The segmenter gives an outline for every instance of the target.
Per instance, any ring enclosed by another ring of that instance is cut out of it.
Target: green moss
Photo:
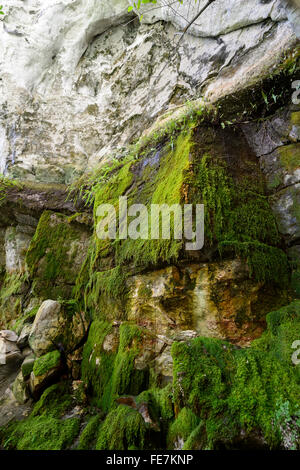
[[[84,348],[82,366],[82,375],[97,403],[104,411],[108,411],[117,397],[127,394],[137,395],[146,384],[148,371],[146,370],[136,370],[134,367],[134,361],[137,355],[140,353],[142,334],[141,330],[136,326],[125,323],[120,326],[119,335],[119,340],[116,345],[115,350],[109,351],[104,351],[103,346],[104,339],[111,333],[114,327],[109,323],[96,320],[92,323],[89,334],[88,340]]]
[[[204,447],[213,448],[221,441],[233,445],[234,441],[239,439],[241,433],[249,436],[252,432],[261,433],[271,448],[277,448],[287,445],[288,422],[293,422],[293,442],[295,442],[295,434],[300,442],[300,427],[296,425],[299,414],[300,386],[299,366],[293,365],[291,358],[292,352],[291,343],[300,337],[300,302],[295,302],[288,306],[267,316],[268,330],[247,349],[236,349],[231,345],[216,339],[198,338],[189,343],[174,343],[172,350],[174,365],[174,394],[175,406],[180,410],[187,407],[200,418],[205,421],[205,427],[198,436]],[[288,403],[289,415],[286,419],[286,423],[280,423],[278,416],[282,414],[282,403]]]
[[[101,425],[101,419],[99,415],[97,415],[90,418],[82,433],[81,433],[77,450],[91,450],[95,448],[96,440],[99,433],[99,429]]]
[[[143,402],[147,403],[150,414],[154,421],[162,424],[163,426],[168,424],[174,417],[173,402],[173,395],[172,384],[169,384],[163,388],[151,388],[142,392],[136,399],[137,404],[143,403]]]
[[[90,279],[87,285],[87,289],[89,290],[89,295],[87,303],[87,307],[92,307],[95,305],[99,304],[100,298],[101,296],[105,296],[107,298],[113,297],[122,298],[126,295],[126,279],[127,275],[126,270],[119,266],[112,269],[100,272],[96,272],[92,274]]]
[[[12,188],[19,185],[19,184],[17,181],[7,178],[2,175],[0,175],[0,208],[5,201],[7,195],[7,191]]]
[[[42,356],[35,360],[33,368],[34,375],[37,376],[41,376],[45,374],[52,369],[60,365],[60,355],[59,351],[55,350],[48,353]]]
[[[26,323],[30,323],[33,322],[36,315],[39,309],[39,307],[38,306],[31,309],[25,314],[18,318],[12,328],[18,335],[21,333],[22,329]]]
[[[295,171],[296,169],[300,167],[300,154],[299,145],[297,144],[290,144],[292,145],[288,145],[281,147],[279,147],[277,151],[279,152],[280,159],[283,166],[287,171],[291,173]]]
[[[34,418],[29,418],[10,427],[7,432],[7,436],[9,436],[3,443],[4,448],[8,449],[25,450],[62,450],[68,448],[72,443],[78,434],[80,425],[80,420],[77,418],[73,418],[62,421],[52,417],[41,416]]]
[[[74,271],[73,260],[77,253],[72,248],[72,242],[80,239],[80,233],[77,228],[67,221],[67,217],[62,214],[45,211],[41,217],[37,228],[26,255],[26,261],[30,277],[34,280],[33,287],[38,296],[44,298],[59,298],[57,297],[67,298],[70,290],[68,286],[73,281],[75,284],[76,274]]]
[[[48,415],[54,417],[59,418],[69,409],[72,407],[72,398],[70,393],[69,384],[66,382],[62,382],[64,383],[55,384],[46,389],[39,400],[35,405],[31,416]]]
[[[11,320],[15,319],[20,315],[21,311],[21,296],[22,289],[28,278],[27,273],[13,273],[5,275],[0,291],[0,307],[1,317],[2,324],[8,327]]]
[[[286,254],[280,249],[256,241],[252,242],[226,242],[220,243],[219,248],[222,253],[235,251],[235,254],[246,260],[250,271],[250,276],[254,277],[256,280],[266,282],[275,282],[280,285],[286,287],[289,280],[289,263]]]
[[[62,450],[70,447],[79,432],[80,422],[78,418],[61,419],[68,409],[72,408],[72,400],[67,382],[51,386],[44,392],[40,399],[35,405],[33,411],[30,416],[23,421],[12,423],[5,427],[0,429],[0,442],[3,447],[7,449],[28,450]]]
[[[183,450],[197,450],[204,449],[206,446],[206,432],[205,425],[203,421],[200,421],[200,422],[197,427],[194,428],[185,441],[184,445],[183,446]]]
[[[33,357],[31,361],[23,362],[21,368],[22,374],[24,378],[28,378],[30,375],[33,369],[34,362],[34,358]]]
[[[171,425],[169,429],[168,438],[169,447],[173,448],[175,443],[179,440],[183,439],[183,441],[187,441],[186,440],[194,429],[198,426],[199,422],[199,418],[188,408],[182,408],[179,413],[175,421]]]
[[[250,275],[260,281],[274,281],[281,284],[286,284],[289,276],[288,263],[286,255],[276,247],[280,240],[275,218],[270,207],[267,197],[263,193],[263,188],[255,181],[234,181],[227,171],[222,160],[216,161],[205,154],[200,163],[195,165],[195,180],[192,196],[195,202],[199,196],[205,207],[205,222],[206,244],[213,246],[217,244],[221,255],[230,252],[241,257],[247,261],[250,269]]]
[[[129,407],[121,404],[118,408],[110,412],[101,427],[97,441],[96,450],[127,450],[131,448],[137,448],[141,450],[144,448],[147,429],[144,421],[140,413]]]

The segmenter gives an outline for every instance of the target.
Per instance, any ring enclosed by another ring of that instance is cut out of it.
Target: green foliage
[[[175,421],[171,425],[169,429],[168,438],[169,447],[173,448],[175,443],[180,439],[186,440],[194,429],[198,426],[200,419],[188,408],[183,407],[180,411]]]
[[[10,189],[18,185],[19,184],[15,181],[5,177],[2,175],[0,175],[0,207],[4,202],[6,198],[7,192]],[[2,13],[0,8],[0,14],[3,14],[3,11]]]
[[[229,174],[222,160],[215,161],[209,155],[204,155],[199,163],[195,164],[194,171],[193,192],[192,196],[195,201],[200,198],[205,207],[205,231],[206,243],[212,246],[216,244],[221,254],[232,253],[241,257],[247,261],[250,269],[250,275],[259,281],[274,281],[281,284],[287,284],[289,271],[287,258],[283,251],[276,247],[280,240],[275,218],[270,207],[267,197],[263,193],[263,189],[258,182],[246,181],[236,182]]]
[[[186,406],[205,422],[205,428],[201,427],[201,436],[198,430],[190,441],[191,447],[200,439],[204,448],[214,448],[219,440],[233,446],[242,432],[249,436],[253,432],[260,432],[271,448],[287,447],[292,449],[300,440],[300,429],[298,425],[300,390],[299,366],[294,366],[291,360],[292,350],[291,345],[294,340],[299,338],[300,330],[300,303],[298,301],[278,311],[270,313],[267,318],[268,330],[247,349],[238,349],[229,344],[216,339],[197,338],[189,343],[174,343],[172,350],[174,365],[174,394],[175,406],[182,410]],[[284,409],[290,410],[284,425],[278,417],[283,413],[282,402],[287,403]]]
[[[33,370],[35,376],[41,376],[45,374],[52,369],[60,365],[60,355],[59,351],[55,350],[48,353],[36,359],[34,363]]]
[[[101,419],[99,415],[95,415],[90,418],[88,422],[80,436],[79,443],[77,447],[77,450],[91,450],[95,448],[96,440],[99,433],[99,428],[101,425]]]
[[[9,433],[9,438],[4,443],[4,447],[8,449],[25,450],[63,450],[70,446],[79,432],[80,422],[78,418],[73,418],[63,421],[50,417],[40,416],[35,418],[29,418],[12,427]]]
[[[7,449],[26,450],[62,450],[70,447],[79,432],[80,424],[80,420],[76,418],[61,419],[62,416],[72,404],[72,402],[67,384],[54,385],[46,390],[35,406],[30,416],[23,421],[12,423],[5,427],[0,429],[0,442],[3,447]]]
[[[76,255],[76,251],[72,246],[72,242],[80,239],[80,234],[71,223],[68,223],[67,217],[62,214],[45,211],[40,218],[37,229],[26,254],[26,262],[30,276],[34,281],[34,290],[40,298],[45,298],[60,297],[65,298],[70,295],[68,286],[75,278],[74,267],[72,261]]]
[[[144,448],[146,432],[147,432],[146,426],[143,418],[139,412],[125,405],[121,405],[116,409],[111,411],[108,415],[100,429],[96,447],[97,450],[127,450],[133,448],[137,448],[141,450]]]
[[[136,399],[137,404],[143,403],[143,402],[147,403],[149,411],[151,416],[155,422],[160,422],[162,425],[167,424],[174,418],[173,401],[173,395],[172,384],[169,384],[163,388],[151,388],[142,392]]]

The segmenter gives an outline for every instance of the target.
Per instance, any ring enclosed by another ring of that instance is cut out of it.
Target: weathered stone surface
[[[23,362],[21,367],[21,371],[24,379],[26,380],[29,378],[32,371],[35,360],[35,357],[32,353],[26,357]]]
[[[145,12],[143,22],[133,21],[134,13],[127,13],[128,0],[115,0],[109,3],[95,0],[72,2],[31,1],[25,4],[12,0],[6,8],[1,35],[3,58],[1,62],[2,75],[1,88],[2,113],[0,138],[1,148],[0,171],[23,179],[45,182],[68,183],[87,169],[95,165],[116,147],[120,148],[143,130],[155,117],[170,107],[200,96],[201,90],[206,87],[205,97],[214,100],[254,82],[277,62],[283,51],[295,44],[297,25],[295,8],[285,9],[286,4],[279,1],[262,2],[258,0],[245,1],[233,0],[229,9],[222,1],[216,0],[191,27],[177,49],[176,44],[179,36],[175,35],[206,2],[201,0],[192,6],[175,4],[171,9],[163,5],[149,13]]]
[[[35,235],[31,242],[26,255],[26,262],[30,275],[33,280],[33,290],[36,296],[42,299],[62,297],[64,299],[70,298],[75,281],[86,256],[88,248],[90,235],[92,226],[87,226],[89,219],[82,224],[82,220],[79,217],[74,220],[62,214],[48,211],[45,211],[40,219]]]
[[[17,335],[14,331],[6,330],[1,330],[0,333],[0,338],[5,340],[5,341],[14,343],[18,340],[18,336]]]
[[[65,352],[70,351],[80,342],[85,333],[86,323],[80,312],[75,311],[71,317],[69,312],[67,312],[58,301],[48,300],[43,302],[35,318],[29,338],[29,343],[31,348],[37,357],[41,356],[57,348],[59,344],[64,348]]]
[[[5,239],[5,245],[6,267],[6,272],[9,273],[16,272],[20,272],[25,269],[25,256],[26,252],[31,240],[32,236],[25,233],[19,230],[14,227],[10,227],[6,230]]]
[[[129,281],[130,287],[130,293],[127,309],[127,317],[129,321],[133,321],[157,334],[163,334],[173,338],[183,333],[227,339],[238,344],[246,344],[260,335],[265,326],[265,314],[273,308],[280,297],[279,290],[277,294],[277,300],[271,298],[275,293],[272,287],[268,287],[249,279],[249,273],[247,265],[238,260],[219,263],[204,263],[200,265],[192,265],[182,269],[172,266],[159,271],[134,277]]]
[[[20,350],[17,345],[17,341],[18,337],[13,331],[6,330],[2,330],[0,333],[0,382],[6,380],[15,373],[18,369],[22,361],[22,355]]]
[[[53,350],[54,346],[52,342],[60,335],[64,325],[63,319],[60,315],[61,309],[61,304],[56,301],[48,300],[43,302],[35,318],[29,338],[29,342],[30,346],[36,355],[40,356],[51,350]]]
[[[300,189],[299,185],[300,181],[300,114],[299,107],[294,105],[278,112],[273,116],[265,120],[261,126],[256,123],[252,123],[242,126],[246,138],[250,146],[259,158],[259,164],[266,178],[267,186],[269,193],[271,193],[270,202],[276,217],[280,233],[285,237],[289,244],[299,237],[300,230],[299,205]]]
[[[32,325],[30,324],[25,324],[24,327],[23,327],[17,342],[18,347],[22,350],[28,346],[29,335],[30,335],[32,329]]]
[[[300,182],[279,192],[274,195],[271,200],[272,208],[276,216],[276,217],[280,232],[284,235],[291,241],[298,239],[300,235],[299,209],[300,205]]]
[[[27,385],[25,382],[22,372],[20,372],[16,378],[13,385],[12,389],[14,396],[16,400],[19,404],[24,404],[29,399],[29,395]]]
[[[39,398],[43,391],[49,386],[56,382],[59,378],[61,370],[59,364],[57,367],[53,367],[52,369],[48,371],[44,374],[39,376],[35,376],[34,372],[31,372],[29,382],[29,388],[31,393],[33,397],[38,398]]]

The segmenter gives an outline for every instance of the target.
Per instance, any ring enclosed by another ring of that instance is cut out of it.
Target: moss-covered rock
[[[65,215],[49,211],[45,211],[41,217],[36,231],[26,255],[26,261],[29,273],[33,281],[33,289],[36,296],[42,299],[53,298],[70,298],[73,284],[86,254],[88,239],[88,232],[79,224],[74,222]]]
[[[59,351],[52,351],[40,357],[35,360],[33,368],[33,372],[36,377],[38,376],[42,376],[44,375],[52,369],[58,367],[60,363],[60,355]]]
[[[299,337],[299,321],[300,307],[299,302],[294,302],[290,306],[269,314],[267,318],[268,330],[247,349],[236,349],[229,344],[214,339],[198,338],[189,343],[175,343],[172,348],[174,363],[174,389],[175,409],[180,410],[187,407],[200,418],[204,420],[205,425],[202,429],[201,444],[202,448],[215,448],[219,446],[233,449],[242,436],[250,441],[253,433],[261,436],[261,445],[267,443],[270,448],[298,448],[300,442],[299,409],[300,388],[299,375],[299,366],[295,366],[291,359],[293,341]]]
[[[0,438],[1,446],[6,449],[29,450],[62,450],[70,447],[79,433],[80,427],[80,419],[77,417],[61,419],[68,410],[72,409],[73,404],[69,388],[67,383],[54,385],[46,390],[36,404],[30,416],[22,421],[9,424],[5,427],[0,429]]]
[[[108,414],[106,419],[100,428],[97,440],[96,449],[99,450],[125,450],[144,449],[147,430],[144,420],[139,412],[125,405],[121,405],[119,406]]]
[[[135,368],[135,360],[142,350],[144,332],[138,326],[125,323],[121,325],[119,329],[116,333],[118,336],[117,341],[107,339],[114,331],[118,327],[106,322],[101,322],[96,320],[92,323],[89,334],[88,340],[84,348],[82,366],[82,375],[91,393],[94,397],[96,402],[104,411],[108,411],[113,404],[115,399],[122,395],[129,394],[136,395],[147,387],[149,371],[147,363],[144,368],[139,369]]]

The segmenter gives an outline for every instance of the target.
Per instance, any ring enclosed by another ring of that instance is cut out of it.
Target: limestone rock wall
[[[181,449],[300,448],[299,405],[299,365],[291,362],[291,345],[300,335],[300,245],[300,132],[299,103],[291,103],[292,87],[299,74],[299,0],[225,0],[186,2],[167,7],[164,1],[128,13],[128,0],[26,0],[7,0],[0,26],[0,329],[0,355],[8,363],[0,364],[0,446],[21,449],[87,449],[170,448]],[[205,203],[205,245],[199,253],[186,252],[180,241],[158,240],[99,240],[96,235],[98,205],[117,202],[125,194],[130,203]],[[185,25],[209,3],[202,15],[181,38]],[[10,420],[27,418],[4,429]],[[111,167],[98,165],[109,159]],[[6,360],[13,351],[13,363]]]
[[[27,2],[11,0],[6,3],[0,29],[1,46],[0,123],[0,172],[23,179],[45,182],[68,183],[140,134],[159,114],[174,106],[199,97],[201,93],[213,100],[253,81],[277,62],[279,55],[296,41],[295,15],[284,1],[232,1],[229,8],[226,1],[217,0],[205,10],[200,19],[193,25],[177,47],[180,32],[186,22],[183,18],[191,19],[197,10],[206,4],[203,0],[188,9],[187,5],[147,9],[141,24],[134,13],[127,13],[128,0],[96,0],[80,1],[69,0],[55,2],[31,0]]]

